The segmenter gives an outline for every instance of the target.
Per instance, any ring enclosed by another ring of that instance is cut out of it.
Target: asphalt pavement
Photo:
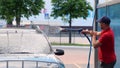
[[[87,68],[88,59],[89,51],[89,46],[53,46],[54,51],[56,49],[63,49],[65,53],[63,56],[56,56],[61,59],[65,65],[66,68]],[[92,50],[90,62],[90,68],[94,68],[94,48],[92,48]]]

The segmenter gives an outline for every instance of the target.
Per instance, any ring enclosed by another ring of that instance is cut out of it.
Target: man
[[[101,31],[100,32],[87,30],[83,30],[82,33],[90,34],[92,38],[92,44],[94,48],[98,48],[98,57],[101,63],[100,67],[103,68],[114,68],[114,66],[116,62],[116,56],[114,48],[114,34],[111,28],[110,27],[110,22],[111,22],[109,18],[105,16],[103,16],[100,20],[96,21],[99,22],[101,29]],[[96,38],[98,35],[99,37],[99,38],[97,41]]]

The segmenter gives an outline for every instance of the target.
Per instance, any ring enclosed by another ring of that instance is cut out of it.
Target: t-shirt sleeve
[[[98,40],[100,43],[104,43],[108,40],[106,39],[109,39],[106,34],[102,35],[101,35]]]

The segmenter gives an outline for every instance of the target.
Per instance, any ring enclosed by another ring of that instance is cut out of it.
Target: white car
[[[51,46],[47,39],[46,35],[42,33],[44,32],[40,31],[42,30],[36,29],[37,30],[33,29],[24,29],[20,28],[22,29],[16,28],[8,28],[4,29],[0,29],[0,68],[65,68],[64,64],[56,57],[54,56],[57,55],[62,55],[64,54],[64,50],[58,49],[57,48],[55,53]]]

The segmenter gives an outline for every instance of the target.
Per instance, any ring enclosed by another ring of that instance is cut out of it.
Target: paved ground
[[[49,41],[53,43],[53,42],[56,43],[68,43],[69,41],[69,37],[49,37]],[[72,37],[71,43],[72,41],[72,43],[81,44],[89,44],[89,42],[86,37]]]
[[[63,49],[65,51],[65,55],[61,56],[56,56],[59,58],[65,63],[66,68],[86,68],[87,67],[88,59],[89,47],[82,47],[74,46],[70,47],[62,46],[63,47],[59,46],[53,47],[55,49],[60,48],[58,49]],[[92,51],[90,65],[91,68],[94,68],[94,51],[92,48]]]

